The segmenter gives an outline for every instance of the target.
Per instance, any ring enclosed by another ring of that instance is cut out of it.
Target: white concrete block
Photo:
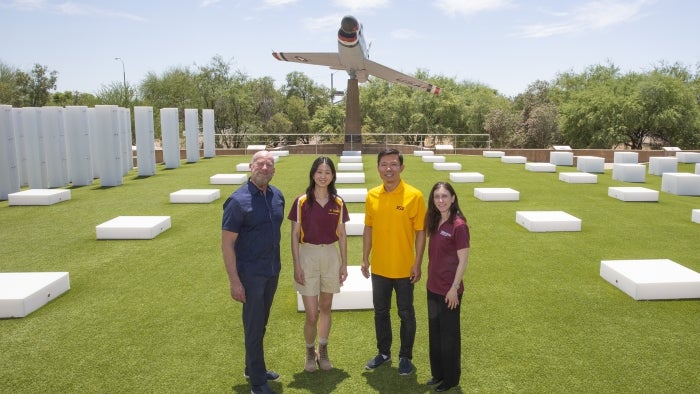
[[[700,175],[691,173],[673,173],[667,172],[662,175],[661,191],[677,195],[694,196],[700,196]]]
[[[563,166],[573,166],[573,159],[574,155],[573,152],[559,151],[554,152],[550,152],[550,159],[549,161],[551,164]]]
[[[423,150],[419,151],[413,151],[413,155],[416,156],[430,156],[434,155],[434,152],[430,150]]]
[[[519,201],[519,192],[513,189],[509,188],[474,188],[474,196],[478,199],[484,201]]]
[[[254,144],[250,144],[252,145],[247,145],[246,149],[246,153],[249,154],[253,154],[259,151],[267,150],[266,149],[266,145],[262,144],[260,145]]]
[[[342,156],[361,156],[362,154],[362,152],[360,151],[342,151],[341,157]]]
[[[335,184],[361,183],[365,183],[365,174],[362,172],[337,172],[336,175],[336,179]]]
[[[170,203],[210,203],[220,198],[220,189],[182,189],[175,192],[170,193]]]
[[[676,159],[677,157],[679,163],[700,163],[700,153],[696,152],[689,152],[679,151],[681,152],[676,152]]]
[[[364,223],[365,213],[349,213],[350,220],[345,223],[346,233],[349,236],[362,236],[364,229]]]
[[[454,173],[449,173],[450,181],[458,183],[483,183],[485,178],[483,174],[476,172],[464,172]]]
[[[604,279],[636,300],[646,300],[700,298],[700,274],[669,259],[643,259],[639,260],[601,260],[600,276]]]
[[[566,145],[554,145],[551,147],[555,150],[560,151],[571,151],[572,149],[570,146]]]
[[[577,156],[577,169],[582,172],[595,173],[604,173],[604,168],[605,162],[604,158],[600,157],[590,156]]]
[[[501,151],[483,151],[482,154],[483,157],[490,158],[499,158],[504,156],[505,154],[505,152]]]
[[[64,189],[29,189],[27,190],[8,194],[8,205],[11,206],[20,205],[24,206],[29,205],[50,205],[69,200],[71,199],[71,195],[70,190]]]
[[[241,172],[249,172],[250,170],[250,163],[238,163],[236,166],[236,171]]]
[[[246,182],[248,178],[248,174],[216,174],[210,177],[210,184],[242,184]]]
[[[608,196],[627,202],[658,202],[659,192],[651,189],[640,187],[608,187]]]
[[[366,197],[368,192],[367,188],[338,188],[337,191],[338,195],[346,202],[358,202],[363,203],[366,201]]]
[[[450,144],[436,144],[433,148],[437,151],[448,151],[451,153],[455,152],[454,151],[454,146]]]
[[[446,162],[446,160],[445,156],[437,155],[430,155],[428,156],[422,156],[422,161],[428,163],[442,163]]]
[[[634,152],[614,151],[613,163],[617,163],[636,164],[638,163],[638,153]]]
[[[347,266],[348,276],[341,287],[340,292],[333,296],[332,310],[346,310],[373,309],[372,286],[371,279],[365,278],[362,274],[359,266]],[[297,292],[297,303],[298,311],[305,311],[301,295]]]
[[[343,163],[338,163],[337,166],[337,170],[340,171],[362,171],[364,170],[362,162],[356,163],[350,163],[347,162]]]
[[[433,164],[433,169],[441,171],[445,170],[452,171],[459,171],[462,169],[462,165],[460,163],[450,162],[444,162],[442,163],[436,162],[434,163]]]
[[[274,156],[277,157],[282,157],[289,156],[289,151],[287,150],[273,150],[269,152]]]
[[[96,226],[96,233],[97,239],[153,239],[158,235],[171,227],[171,223],[170,216],[120,216]]]
[[[691,217],[691,221],[696,223],[700,223],[700,209],[693,209],[692,212]]]
[[[612,179],[625,182],[634,182],[641,183],[645,182],[646,167],[641,164],[613,163]]]
[[[655,175],[660,176],[666,172],[677,172],[678,164],[678,159],[675,157],[649,157],[649,164],[648,173],[651,175]]]
[[[362,163],[362,156],[340,156],[339,162],[342,163]]]
[[[539,163],[531,162],[525,164],[525,169],[529,171],[536,172],[544,172],[551,173],[556,172],[556,165],[549,163]]]
[[[682,150],[678,147],[662,147],[662,150],[669,152],[675,152],[680,151]]]
[[[70,289],[69,272],[20,272],[18,273],[0,273],[0,318],[15,318],[24,317],[61,295]]]
[[[559,172],[559,180],[569,183],[588,184],[597,184],[597,175],[583,172]]]
[[[582,220],[562,211],[516,211],[516,222],[531,232],[576,232],[581,231]]]
[[[699,174],[700,176],[700,163],[696,163],[695,168],[695,174]]]
[[[525,164],[527,161],[526,157],[522,156],[501,156],[501,161],[502,163],[513,164]]]

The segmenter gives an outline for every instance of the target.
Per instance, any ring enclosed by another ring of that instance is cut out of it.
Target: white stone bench
[[[70,190],[64,189],[29,189],[27,190],[8,194],[8,206],[48,205],[52,205],[64,201],[71,200],[71,194]]]
[[[365,203],[368,190],[365,188],[337,188],[337,194],[346,202],[358,202]]]
[[[364,229],[364,223],[365,213],[349,213],[350,220],[345,223],[346,234],[349,236],[362,236]]]
[[[426,163],[442,163],[446,162],[446,160],[445,156],[437,155],[430,155],[428,156],[422,156],[421,160]]]
[[[182,189],[175,192],[170,193],[170,203],[210,203],[220,198],[220,189]]]
[[[266,145],[257,145],[253,144],[251,145],[247,145],[245,152],[247,154],[253,153],[253,154],[259,151],[267,150],[266,149]]]
[[[658,202],[659,192],[651,189],[640,187],[608,187],[608,196],[627,202]]]
[[[454,153],[455,151],[454,146],[450,144],[436,144],[434,147],[435,151],[447,151],[451,153]]]
[[[434,155],[434,151],[430,150],[422,150],[418,151],[413,151],[413,155],[416,156],[430,156]]]
[[[274,150],[270,151],[271,155],[275,157],[284,157],[289,156],[289,151],[287,150]]]
[[[582,220],[562,211],[516,211],[516,222],[531,232],[576,232],[581,231]]]
[[[559,151],[550,152],[550,157],[549,161],[551,164],[563,166],[573,166],[573,159],[574,155],[573,152]]]
[[[0,318],[17,318],[24,317],[45,305],[70,289],[69,272],[13,272],[11,273],[0,273]]]
[[[597,175],[584,172],[559,172],[559,180],[569,183],[584,184],[597,184]]]
[[[685,299],[693,299],[700,298],[700,274],[669,259],[642,259],[640,260],[602,260],[600,267],[600,276],[608,282],[636,300]]]
[[[700,163],[696,163],[695,168],[695,174],[699,174],[700,176]]]
[[[589,156],[577,156],[577,169],[582,172],[595,173],[604,173],[605,160],[601,157]]]
[[[527,162],[527,158],[524,156],[501,156],[501,161],[502,163],[513,164],[524,164]]]
[[[362,163],[362,156],[340,156],[339,163]]]
[[[341,156],[361,156],[362,154],[362,152],[360,151],[347,151],[343,150]]]
[[[525,164],[525,169],[532,172],[542,172],[551,173],[556,172],[556,165],[549,163],[540,163],[530,162]]]
[[[476,172],[462,172],[456,173],[454,172],[449,174],[450,181],[457,183],[483,183],[485,178],[483,174]]]
[[[679,163],[700,163],[700,153],[696,152],[687,152],[679,151],[681,152],[676,152],[676,159],[677,157]]]
[[[236,171],[241,172],[249,172],[250,170],[250,163],[238,163],[236,166]]]
[[[365,174],[362,172],[336,172],[336,177],[335,184],[361,183],[365,183]]]
[[[660,176],[666,172],[677,172],[678,164],[678,159],[675,157],[650,157],[649,162],[648,173],[651,175],[655,175]]]
[[[555,150],[560,151],[571,151],[572,149],[570,146],[566,145],[554,145],[551,147]]]
[[[461,171],[462,167],[463,166],[459,163],[453,162],[445,162],[439,163],[441,162],[437,162],[433,163],[433,170],[446,171],[444,170],[451,171]]]
[[[631,182],[644,183],[645,181],[646,167],[641,164],[613,163],[612,179],[625,182]]]
[[[696,223],[700,223],[700,209],[693,209],[691,215],[691,221]]]
[[[700,175],[691,173],[673,173],[667,172],[662,175],[661,191],[677,195],[692,196],[700,196]]]
[[[474,196],[478,199],[484,201],[519,201],[519,192],[513,189],[509,188],[474,188]]]
[[[482,154],[483,157],[488,158],[499,158],[504,156],[505,154],[505,152],[501,151],[483,151]]]
[[[97,239],[153,239],[158,235],[171,227],[171,223],[170,216],[120,216],[96,226],[96,233]]]
[[[662,150],[669,152],[675,152],[680,151],[682,150],[678,147],[662,147]]]
[[[346,162],[344,163],[338,163],[337,168],[338,171],[362,171],[364,170],[362,162],[356,163],[352,163]]]
[[[210,184],[242,184],[247,181],[249,175],[245,174],[216,174],[210,177]]]
[[[371,279],[364,277],[361,272],[360,266],[347,266],[348,275],[345,281],[341,286],[340,293],[334,294],[332,306],[332,310],[350,310],[373,309],[372,286]],[[297,303],[298,311],[305,311],[302,296],[297,292]]]
[[[638,152],[627,152],[615,151],[613,158],[613,163],[638,164]]]

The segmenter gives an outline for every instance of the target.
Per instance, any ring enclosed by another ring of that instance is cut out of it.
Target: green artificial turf
[[[660,193],[659,203],[623,202],[607,196],[608,186],[642,186],[660,191],[661,177],[647,175],[644,185],[613,181],[609,170],[598,176],[598,184],[569,184],[558,180],[557,174],[526,171],[523,165],[505,164],[498,159],[450,155],[447,160],[460,162],[464,171],[482,172],[485,183],[454,184],[473,236],[462,307],[462,392],[502,393],[595,392],[692,393],[700,388],[700,300],[636,301],[599,277],[600,260],[667,258],[700,272],[700,225],[690,221],[691,210],[700,208],[700,198]],[[71,189],[71,200],[50,206],[8,206],[7,201],[0,202],[0,272],[69,271],[71,290],[25,318],[0,320],[0,393],[121,392],[204,393],[249,392],[243,374],[244,360],[240,305],[231,300],[220,250],[221,204],[238,185],[209,185],[210,175],[234,172],[236,163],[249,161],[250,156],[223,156],[166,170],[160,165],[155,176],[140,179],[133,170],[119,187],[101,188],[99,184]],[[329,372],[304,373],[303,313],[297,313],[289,244],[289,222],[285,219],[282,243],[283,270],[265,341],[268,366],[283,376],[270,386],[281,393],[427,393],[429,377],[425,278],[416,286],[417,335],[414,351],[415,374],[407,377],[397,376],[397,360],[374,371],[364,371],[364,363],[376,354],[372,311],[334,311],[329,350],[335,369]],[[172,227],[152,240],[97,241],[94,226],[120,215],[171,215]],[[514,222],[516,210],[562,210],[582,220],[582,232],[532,233]],[[281,157],[273,183],[284,191],[288,206],[307,186],[312,154]],[[435,181],[449,179],[448,171],[438,172],[418,158],[406,154],[403,178],[427,194]],[[169,204],[169,193],[185,188],[220,188],[222,198],[210,204]],[[474,187],[509,187],[520,191],[519,202],[483,202],[472,196]],[[367,188],[380,184],[374,155],[364,155]],[[361,237],[350,237],[348,251],[349,264],[361,264]],[[398,354],[398,318],[393,310],[394,356]],[[363,203],[348,203],[351,212],[363,212]],[[679,172],[693,172],[691,165],[679,163]],[[558,167],[558,171],[577,171],[570,167]]]

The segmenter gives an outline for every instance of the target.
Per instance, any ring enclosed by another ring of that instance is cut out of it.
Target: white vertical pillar
[[[0,105],[0,200],[7,200],[9,194],[20,191],[20,178],[17,160],[17,150],[14,130],[13,111],[11,105]]]
[[[120,140],[118,107],[114,105],[95,105],[93,132],[97,165],[99,169],[101,187],[106,187],[117,186],[123,184],[120,150]]]
[[[137,162],[138,176],[150,176],[155,175],[156,171],[154,140],[154,128],[153,107],[145,106],[136,106],[134,109],[134,116],[136,136]]]
[[[179,167],[180,163],[179,129],[178,108],[163,108],[160,110],[161,116],[161,131],[162,137],[163,159],[165,163],[165,168],[171,169]]]
[[[12,108],[13,127],[14,131],[17,162],[20,178],[20,188],[23,187],[28,186],[28,175],[26,165],[26,156],[24,150],[24,137],[22,129],[22,108]]]
[[[198,109],[185,109],[185,129],[186,151],[187,163],[194,163],[199,161],[199,128]]]
[[[45,106],[40,109],[41,117],[41,129],[44,135],[46,161],[47,165],[48,185],[50,188],[66,186],[69,182],[67,165],[66,142],[63,115],[64,110],[62,107],[50,106]]]
[[[23,161],[21,164],[26,168],[27,174],[27,181],[29,188],[36,189],[43,189],[48,188],[48,182],[47,167],[44,144],[44,137],[41,129],[40,114],[40,109],[35,107],[26,107],[21,109],[19,123],[19,131],[23,137],[22,141]]]
[[[202,116],[203,120],[202,124],[203,134],[203,142],[204,158],[211,158],[215,157],[215,133],[214,110],[212,109],[202,109]]]
[[[88,108],[85,106],[66,106],[64,113],[64,127],[66,132],[68,164],[68,172],[69,180],[75,186],[85,186],[93,184],[93,168],[91,150],[88,114]]]
[[[122,174],[125,175],[133,168],[133,147],[132,138],[131,117],[131,113],[129,108],[118,107],[119,128],[120,140],[120,153]]]

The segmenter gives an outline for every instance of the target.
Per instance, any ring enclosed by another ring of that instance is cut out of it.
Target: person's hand
[[[459,304],[459,300],[458,296],[457,289],[453,287],[451,287],[445,297],[445,302],[447,305],[449,310],[450,309],[455,309]]]
[[[297,283],[303,286],[304,284],[305,286],[305,278],[304,273],[302,269],[296,269],[295,267],[294,272],[294,278]]]
[[[413,266],[411,270],[410,281],[413,284],[418,283],[416,282],[420,281],[422,273],[421,274],[421,269],[415,266]]]
[[[363,275],[365,278],[369,278],[370,277],[369,262],[365,261],[364,260],[361,266],[361,271]]]
[[[231,283],[230,290],[231,296],[234,300],[243,303],[247,302],[246,301],[246,297],[245,290],[241,282],[237,281],[238,282]]]
[[[347,270],[347,266],[342,266],[340,270],[339,276],[340,284],[342,285],[347,278],[348,274]]]

